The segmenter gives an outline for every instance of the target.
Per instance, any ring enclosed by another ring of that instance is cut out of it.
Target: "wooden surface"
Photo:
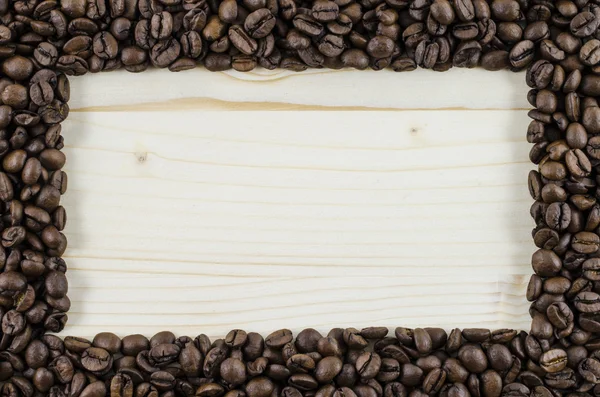
[[[533,249],[526,177],[529,169],[524,75],[456,70],[442,74],[420,71],[404,74],[347,71],[295,74],[287,72],[227,73],[212,74],[199,70],[175,74],[159,71],[133,75],[122,71],[72,79],[71,115],[64,125],[69,190],[63,201],[68,210],[68,264],[72,307],[64,334],[89,336],[106,329],[122,335],[139,332],[149,335],[166,328],[179,334],[221,336],[233,327],[266,333],[284,326],[296,331],[309,326],[325,331],[334,326],[472,326],[529,328],[528,305],[524,297]]]

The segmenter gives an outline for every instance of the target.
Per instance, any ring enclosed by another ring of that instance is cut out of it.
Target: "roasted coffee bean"
[[[509,61],[513,67],[518,68],[523,68],[530,64],[533,61],[535,44],[531,41],[525,40],[518,43],[513,47],[509,53]]]
[[[244,28],[248,33],[251,37],[257,39],[266,37],[272,31],[276,24],[276,20],[272,13],[266,8],[262,8],[255,11],[249,14],[246,18],[244,24]]]
[[[375,353],[364,353],[356,359],[356,370],[361,379],[366,380],[374,378],[377,374],[381,366],[381,359],[379,355]]]
[[[473,68],[479,65],[481,57],[482,51],[482,47],[478,42],[474,41],[466,41],[461,43],[457,48],[452,61],[453,65],[457,67]]]
[[[571,21],[569,26],[572,34],[578,37],[586,37],[592,35],[598,27],[599,21],[596,15],[588,11],[584,11],[576,15]]]
[[[496,71],[506,69],[510,65],[509,56],[509,52],[502,50],[488,52],[482,56],[481,61],[481,66],[485,69],[489,71]]]
[[[572,218],[570,206],[566,203],[562,202],[556,202],[549,205],[546,211],[545,220],[547,225],[551,228],[558,231],[566,230],[570,223]]]
[[[157,40],[163,40],[168,38],[171,34],[173,30],[173,17],[169,12],[163,11],[164,12],[157,13],[152,16],[150,23],[150,33],[153,38]]]
[[[113,361],[112,355],[109,352],[102,348],[90,347],[83,352],[81,356],[81,364],[85,370],[89,371],[94,374],[101,375],[110,371]]]
[[[129,396],[133,396],[134,389],[134,385],[131,377],[123,373],[117,373],[112,379],[110,385],[110,390],[111,396],[122,396],[124,397]]]
[[[594,358],[586,358],[581,360],[578,366],[578,371],[585,380],[592,383],[596,384],[600,375],[600,363]]]
[[[430,8],[430,13],[433,18],[438,22],[443,25],[449,25],[453,23],[455,19],[455,12],[453,7],[451,3],[447,0],[437,0],[433,2]]]
[[[597,234],[589,232],[579,232],[574,235],[572,239],[571,244],[572,248],[577,252],[585,254],[590,254],[595,252],[598,250],[600,243],[600,238]]]
[[[474,373],[480,373],[486,370],[488,365],[488,361],[486,356],[484,352],[478,346],[469,344],[464,346],[459,349],[458,353],[458,357],[467,370]]]
[[[150,60],[155,67],[163,68],[167,67],[177,59],[181,51],[181,47],[178,41],[174,39],[166,39],[166,40],[157,42],[150,50]]]
[[[313,3],[312,10],[312,15],[317,21],[324,22],[328,22],[336,20],[339,14],[339,6],[335,2],[326,0],[318,0]]]
[[[113,59],[117,57],[118,53],[118,43],[114,36],[109,32],[102,32],[95,35],[93,41],[93,53],[101,59]]]
[[[247,55],[251,55],[255,53],[258,49],[258,43],[246,33],[242,27],[238,25],[233,25],[229,30],[228,36],[231,43],[241,52]]]
[[[461,21],[466,22],[471,21],[475,16],[475,10],[474,5],[472,0],[455,0],[454,5],[455,11],[457,16]]]
[[[567,363],[567,354],[564,350],[560,349],[554,349],[546,352],[542,354],[539,360],[540,361],[540,365],[546,372],[553,373],[561,371],[566,367]]]

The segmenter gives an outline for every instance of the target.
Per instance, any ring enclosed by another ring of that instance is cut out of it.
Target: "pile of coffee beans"
[[[600,0],[0,0],[0,393],[5,397],[170,397],[176,395],[206,397],[413,397],[440,395],[445,397],[600,396],[600,141]],[[212,71],[249,71],[258,66],[269,69],[345,68],[408,71],[421,67],[443,72],[453,67],[524,70],[532,107],[526,139],[533,144],[529,159],[539,167],[529,174],[528,184],[532,197],[533,241],[539,249],[532,256],[533,275],[527,289],[532,325],[529,333],[510,330],[456,329],[448,333],[440,328],[395,329],[393,337],[387,328],[333,329],[326,336],[313,329],[302,330],[295,338],[286,328],[265,336],[240,330],[231,331],[225,338],[212,341],[204,334],[192,339],[163,331],[149,339],[141,335],[120,336],[101,332],[92,340],[51,335],[64,329],[70,305],[65,263],[61,257],[68,245],[63,232],[67,216],[59,201],[67,186],[60,123],[68,116],[69,84],[67,76],[121,69],[138,73],[152,67],[181,71],[201,65]]]
[[[224,339],[210,340],[206,335],[177,337],[170,332],[161,332],[148,339],[141,335],[130,335],[121,339],[112,333],[99,333],[92,341],[68,336],[63,340],[51,334],[32,341],[21,354],[7,354],[5,363],[0,368],[0,376],[4,381],[3,396],[36,395],[92,397],[156,397],[160,396],[235,397],[421,397],[437,395],[448,397],[484,396],[489,397],[552,397],[568,391],[581,391],[579,395],[598,394],[600,378],[600,356],[588,352],[581,336],[573,348],[558,347],[550,340],[507,329],[492,332],[486,329],[455,329],[449,333],[439,328],[414,329],[396,328],[392,337],[384,326],[361,329],[337,328],[324,335],[313,329],[304,329],[294,338],[291,330],[281,329],[263,338],[260,334],[238,330],[230,331]]]
[[[309,68],[338,68],[412,70],[419,67],[443,71],[455,66],[472,68],[480,65],[487,70],[524,69],[538,58],[563,65],[566,70],[595,65],[595,47],[590,43],[580,55],[580,47],[597,35],[600,13],[595,0],[258,0],[0,0],[0,58],[14,67],[25,61],[21,57],[29,58],[36,69],[48,68],[72,75],[123,68],[132,72],[141,72],[151,66],[178,71],[192,68],[199,64],[214,72],[229,69],[248,71],[260,65],[268,69],[281,68],[299,71]]]

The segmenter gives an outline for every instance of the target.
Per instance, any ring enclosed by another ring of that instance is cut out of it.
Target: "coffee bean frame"
[[[0,379],[2,396],[135,396],[262,397],[279,396],[394,397],[434,395],[449,396],[600,396],[600,204],[596,203],[600,151],[600,109],[596,98],[600,93],[600,4],[589,0],[410,0],[312,1],[278,0],[46,0],[0,1],[0,193],[1,207],[0,294]],[[530,160],[538,166],[527,178],[533,202],[530,213],[536,224],[532,234],[538,250],[532,254],[533,274],[527,290],[532,320],[530,331],[473,329],[405,328],[333,328],[326,336],[311,328],[295,335],[285,328],[264,336],[237,329],[212,342],[206,335],[185,338],[166,331],[151,336],[99,333],[92,339],[53,336],[64,328],[70,307],[65,261],[61,258],[68,244],[63,232],[67,215],[59,200],[67,189],[61,124],[69,114],[69,76],[121,69],[139,73],[151,67],[181,71],[201,65],[211,71],[249,71],[257,67],[301,71],[311,68],[391,69],[400,73],[421,67],[443,72],[453,67],[524,71],[532,120],[525,136],[532,145]]]

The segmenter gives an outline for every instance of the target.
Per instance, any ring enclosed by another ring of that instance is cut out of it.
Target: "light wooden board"
[[[72,79],[71,115],[64,125],[69,190],[63,201],[68,210],[67,253],[72,307],[64,334],[89,336],[106,329],[122,335],[139,332],[149,335],[166,328],[179,334],[221,336],[233,327],[266,333],[285,326],[295,331],[309,326],[325,331],[334,326],[472,326],[529,328],[528,304],[524,297],[533,249],[526,177],[530,167],[525,133],[527,124],[524,75],[457,70],[442,74],[422,71],[405,74],[342,71],[295,74],[287,72],[211,73],[198,70],[178,74],[156,71],[136,75],[120,72]]]

